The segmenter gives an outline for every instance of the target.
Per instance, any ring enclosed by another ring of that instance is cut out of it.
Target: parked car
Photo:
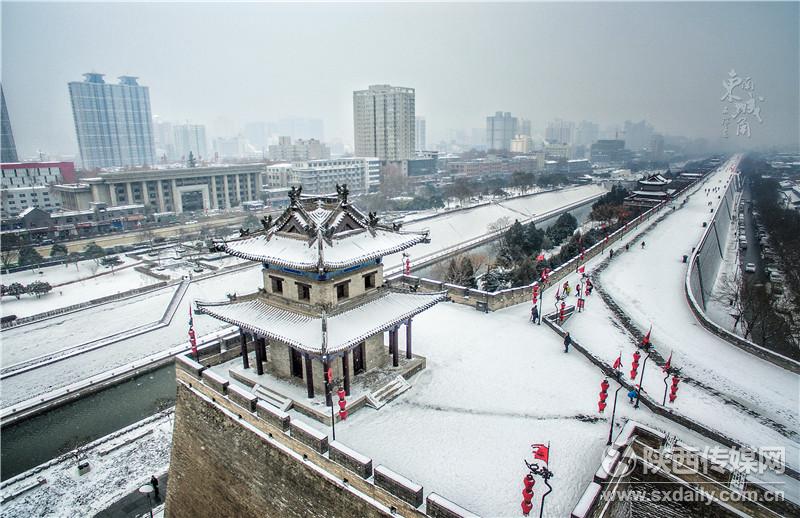
[[[756,269],[756,267],[754,263],[747,263],[745,267],[745,272],[748,273],[755,273]]]
[[[745,240],[740,240],[739,243],[739,248],[742,250],[746,250],[747,248],[747,241]]]

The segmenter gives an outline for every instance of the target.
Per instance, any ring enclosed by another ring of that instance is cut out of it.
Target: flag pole
[[[540,508],[540,513],[539,518],[543,518],[544,502],[546,497],[551,491],[552,493],[552,488],[549,483],[549,479],[553,474],[549,470],[550,441],[548,441],[548,447],[547,445],[548,453],[548,461],[547,465],[542,474],[544,482],[548,489],[542,496]]]

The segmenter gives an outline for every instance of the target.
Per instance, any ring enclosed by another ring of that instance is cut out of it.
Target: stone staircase
[[[293,403],[292,400],[264,386],[256,385],[253,389],[253,391],[259,398],[285,412],[291,408]]]
[[[367,400],[367,405],[378,410],[387,403],[394,399],[411,387],[411,386],[406,379],[399,375],[382,387],[366,396]]]

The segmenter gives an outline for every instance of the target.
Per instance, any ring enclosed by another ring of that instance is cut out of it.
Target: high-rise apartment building
[[[575,134],[574,141],[575,145],[588,147],[598,140],[599,136],[599,126],[595,123],[584,120],[578,124]]]
[[[532,127],[530,119],[520,118],[518,121],[517,135],[529,136],[533,137],[532,131]]]
[[[517,133],[518,121],[516,117],[512,117],[510,112],[502,112],[498,111],[494,116],[488,116],[486,119],[486,141],[487,149],[502,150],[508,151],[510,149],[511,141]]]
[[[206,129],[204,125],[187,124],[178,125],[174,126],[174,138],[176,158],[182,161],[187,161],[191,151],[195,160],[208,159],[208,151],[207,144]]]
[[[575,123],[568,121],[564,121],[560,119],[557,119],[547,124],[545,135],[545,139],[552,144],[572,144],[574,140]]]
[[[84,169],[151,165],[155,163],[154,143],[151,112],[148,87],[139,85],[135,76],[119,76],[120,84],[106,84],[101,73],[86,73],[84,82],[72,82],[68,83],[78,142]]]
[[[292,186],[302,186],[305,193],[316,194],[327,194],[336,192],[336,184],[346,184],[351,193],[360,194],[376,190],[380,182],[381,161],[377,158],[353,157],[318,160],[299,161],[292,163],[277,164],[266,167],[263,180],[268,189],[285,188]]]
[[[411,88],[395,87],[388,85],[371,85],[367,90],[355,91],[353,94],[355,155],[363,157],[377,157],[383,160],[401,160],[413,157],[416,142],[415,135],[415,90]]]
[[[415,132],[415,141],[416,139],[415,150],[418,151],[422,151],[427,149],[426,132],[426,121],[425,117],[418,116],[420,117],[416,117]]]
[[[2,139],[0,142],[0,146],[1,156],[0,161],[4,162],[17,162],[18,158],[15,143],[5,100],[4,93],[0,85],[1,120],[2,128]]]
[[[330,159],[330,148],[316,139],[298,139],[293,143],[290,136],[281,136],[278,140],[278,145],[269,145],[269,159],[277,161],[288,161]]]

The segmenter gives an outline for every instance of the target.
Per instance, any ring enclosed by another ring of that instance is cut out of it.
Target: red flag
[[[193,327],[192,309],[190,303],[189,310],[189,328],[188,333],[190,341],[192,353],[196,361],[199,360],[195,333]]]
[[[650,341],[650,337],[652,329],[652,325],[651,324],[650,328],[645,336],[642,341],[642,344],[646,346],[647,345],[649,345]]]
[[[613,369],[617,370],[618,369],[622,367],[621,354],[620,352],[620,354],[613,364]]]
[[[544,463],[549,464],[549,447],[543,444],[535,444],[531,445],[533,453],[534,460],[542,460]]]
[[[585,271],[585,265],[583,265],[578,268],[578,273],[584,273]]]
[[[662,369],[664,373],[665,372],[668,372],[671,367],[672,351],[669,357],[664,365]]]
[[[537,261],[543,261],[545,258],[544,254],[542,253],[540,253],[536,258]]]

